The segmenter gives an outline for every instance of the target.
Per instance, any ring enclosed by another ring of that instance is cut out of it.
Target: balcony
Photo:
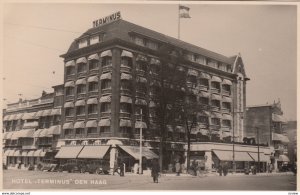
[[[219,130],[220,129],[220,125],[218,124],[211,124],[210,126],[212,130]]]
[[[73,121],[74,120],[74,116],[66,116],[65,119],[67,121]]]
[[[101,112],[101,118],[110,118],[111,116],[111,112]]]
[[[201,103],[198,105],[199,109],[205,110],[209,110],[209,105],[204,103]]]
[[[98,97],[99,93],[98,91],[90,91],[89,93],[88,91],[88,96],[91,97]]]
[[[222,113],[230,113],[230,109],[226,108],[222,108]]]
[[[124,112],[120,112],[120,118],[130,118],[131,116],[131,114],[129,113]]]
[[[122,95],[126,95],[131,96],[132,95],[132,91],[129,89],[122,89],[121,87],[120,92]]]
[[[211,88],[211,93],[215,93],[219,94],[220,93],[220,89],[215,88]]]
[[[211,111],[215,111],[219,112],[220,111],[220,107],[215,106],[211,106]]]
[[[67,81],[71,80],[75,80],[75,74],[70,74],[72,75],[66,75],[66,79]]]
[[[97,69],[91,69],[93,70],[89,70],[89,75],[95,75],[99,74],[99,70]]]
[[[87,73],[86,71],[82,72],[78,72],[77,75],[78,78],[83,77],[85,77]]]
[[[37,149],[37,146],[35,145],[23,145],[22,148],[23,149],[25,150],[30,149]]]
[[[224,90],[223,89],[222,94],[226,96],[230,96],[230,94],[231,96],[230,91],[226,91]]]
[[[88,116],[89,119],[97,119],[98,118],[98,114],[96,113],[89,113]]]
[[[136,74],[140,76],[145,77],[146,73],[144,70],[138,70],[137,68],[136,73]]]
[[[111,132],[100,132],[100,137],[111,137],[112,136]]]
[[[208,86],[204,85],[199,85],[199,90],[202,91],[208,91]]]
[[[101,91],[102,95],[107,94],[111,94],[112,93],[112,89],[110,88],[106,88],[108,89],[102,89]]]
[[[86,137],[89,138],[99,138],[100,136],[100,134],[98,133],[88,133]]]
[[[127,72],[127,73],[131,72],[131,67],[127,66],[121,64],[120,69],[121,72]]]
[[[136,91],[136,96],[142,98],[144,98],[146,96],[146,92],[144,91]]]
[[[74,139],[75,137],[75,135],[73,134],[67,134],[69,135],[64,135],[64,138],[67,139]]]
[[[77,99],[84,99],[86,97],[86,93],[79,93],[81,94],[77,94]]]
[[[209,125],[208,123],[204,123],[200,122],[198,125],[198,127],[206,129],[208,129]]]
[[[77,115],[77,121],[78,119],[81,120],[79,119],[85,120],[86,116],[85,114],[80,114],[82,115]]]
[[[112,71],[112,64],[105,66],[102,67],[102,72],[108,72]]]
[[[66,101],[73,101],[74,99],[74,95],[70,95],[66,96],[65,102]]]

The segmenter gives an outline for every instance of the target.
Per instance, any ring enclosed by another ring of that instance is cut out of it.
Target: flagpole
[[[178,39],[180,39],[180,4],[179,2],[178,11]]]

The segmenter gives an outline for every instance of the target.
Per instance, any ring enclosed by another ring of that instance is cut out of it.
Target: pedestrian
[[[175,169],[177,177],[178,176],[180,176],[180,169],[181,167],[179,162],[178,159],[175,165]]]
[[[222,176],[223,167],[221,163],[220,162],[218,168],[219,176]]]
[[[223,166],[223,172],[224,176],[226,176],[228,172],[228,166],[226,162],[225,162]]]
[[[195,177],[197,174],[197,164],[195,158],[192,163],[192,167],[191,168]]]
[[[158,177],[160,168],[158,163],[157,159],[153,159],[152,162],[151,176],[153,177],[153,181],[154,183],[158,183]]]

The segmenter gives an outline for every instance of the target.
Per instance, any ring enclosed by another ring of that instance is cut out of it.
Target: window
[[[110,89],[111,87],[111,80],[106,79],[102,81],[101,85],[101,89]]]
[[[200,123],[204,124],[208,124],[208,117],[206,116],[199,116],[198,119]]]
[[[211,59],[208,59],[207,61],[207,65],[211,66],[212,67],[217,68],[218,63],[216,63],[218,62]]]
[[[79,115],[85,115],[85,106],[80,106],[76,107],[76,114]]]
[[[68,66],[70,67],[66,67],[66,73],[67,77],[69,75],[75,74],[75,67],[73,66]]]
[[[103,68],[105,66],[111,66],[112,64],[112,57],[110,56],[106,56],[102,58],[102,64]]]
[[[222,120],[222,126],[227,127],[231,127],[231,121],[229,120]]]
[[[230,110],[231,108],[231,104],[228,102],[223,102],[222,104],[222,108],[225,109],[226,109]]]
[[[150,73],[152,73],[159,74],[160,70],[160,66],[158,65],[154,65],[150,66]]]
[[[146,85],[143,83],[137,83],[136,86],[136,91],[143,93],[146,93]]]
[[[96,114],[97,112],[97,104],[92,104],[88,105],[88,114]]]
[[[105,127],[100,127],[100,132],[102,133],[106,133],[110,132],[110,127],[108,126],[103,126]]]
[[[90,127],[89,129],[88,127],[88,132],[86,133],[91,134],[97,134],[97,127]]]
[[[77,88],[77,93],[79,94],[86,93],[86,86],[84,85],[78,85]]]
[[[78,65],[78,73],[82,73],[86,71],[86,65],[87,64],[81,63],[79,64]]]
[[[195,61],[194,56],[194,54],[190,53],[189,53],[185,55],[185,58],[190,61]]]
[[[93,35],[95,36],[91,36],[90,39],[90,45],[94,44],[99,43],[99,35]]]
[[[66,96],[69,96],[74,95],[74,87],[66,87]]]
[[[222,89],[226,92],[230,92],[231,90],[231,89],[230,85],[222,85]]]
[[[102,103],[101,106],[101,112],[111,112],[111,104],[109,103]]]
[[[73,116],[74,114],[74,108],[66,108],[65,111],[65,116]]]
[[[131,113],[131,104],[127,103],[121,103],[120,106],[120,112],[123,113]]]
[[[218,118],[213,118],[211,119],[212,125],[220,125],[220,119]]]
[[[124,90],[131,90],[132,86],[132,83],[130,81],[126,80],[122,80],[121,83],[121,89]]]
[[[196,62],[202,64],[206,64],[206,60],[205,57],[201,56],[196,56],[195,59]]]
[[[94,70],[98,68],[98,61],[96,60],[90,60],[89,63],[89,70]]]
[[[187,78],[187,82],[194,83],[194,84],[197,83],[197,80],[195,76],[189,75]]]
[[[199,97],[199,103],[202,104],[208,105],[209,103],[209,99],[204,97]]]
[[[147,41],[146,43],[146,47],[151,48],[149,49],[157,50],[158,48],[158,44],[152,41]]]
[[[90,82],[88,85],[88,89],[90,92],[93,91],[98,91],[98,83],[96,82]]]
[[[137,37],[136,38],[135,36],[134,41],[137,45],[144,46],[144,42],[143,38]]]
[[[199,79],[199,81],[200,85],[208,87],[209,85],[208,79]]]
[[[185,137],[185,133],[181,132],[179,134],[179,139],[184,139]]]
[[[120,127],[120,133],[127,134],[129,134],[131,130],[131,127]]]
[[[138,62],[136,68],[138,70],[146,72],[147,70],[147,66],[145,62]]]
[[[73,129],[66,129],[64,130],[65,134],[65,135],[69,135],[73,134]]]
[[[76,135],[80,134],[84,134],[84,129],[82,128],[77,128],[75,134],[76,132]]]
[[[87,39],[82,39],[78,41],[80,42],[78,44],[79,48],[82,48],[87,46],[88,44]]]
[[[212,106],[216,107],[220,107],[220,101],[218,100],[213,100],[211,101],[212,105]]]
[[[212,82],[211,85],[212,90],[213,89],[217,89],[220,90],[220,83],[216,82]]]
[[[125,66],[132,68],[132,58],[124,56],[121,58],[121,63],[124,67]]]
[[[227,72],[232,72],[232,68],[231,65],[228,65],[226,66]]]

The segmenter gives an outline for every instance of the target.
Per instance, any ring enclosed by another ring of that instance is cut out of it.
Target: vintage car
[[[56,160],[43,160],[42,166],[41,170],[44,171],[49,171],[53,172],[58,170],[59,164],[58,166],[58,161]]]
[[[88,160],[90,161],[86,161],[86,163],[84,163],[80,170],[81,173],[89,173],[104,174],[108,174],[110,169],[109,161],[107,160]]]
[[[65,163],[61,163],[58,168],[58,171],[61,172],[66,171],[70,173],[79,172],[80,172],[81,169],[84,165],[84,161],[75,159],[71,159],[73,160],[67,160],[67,162]]]

